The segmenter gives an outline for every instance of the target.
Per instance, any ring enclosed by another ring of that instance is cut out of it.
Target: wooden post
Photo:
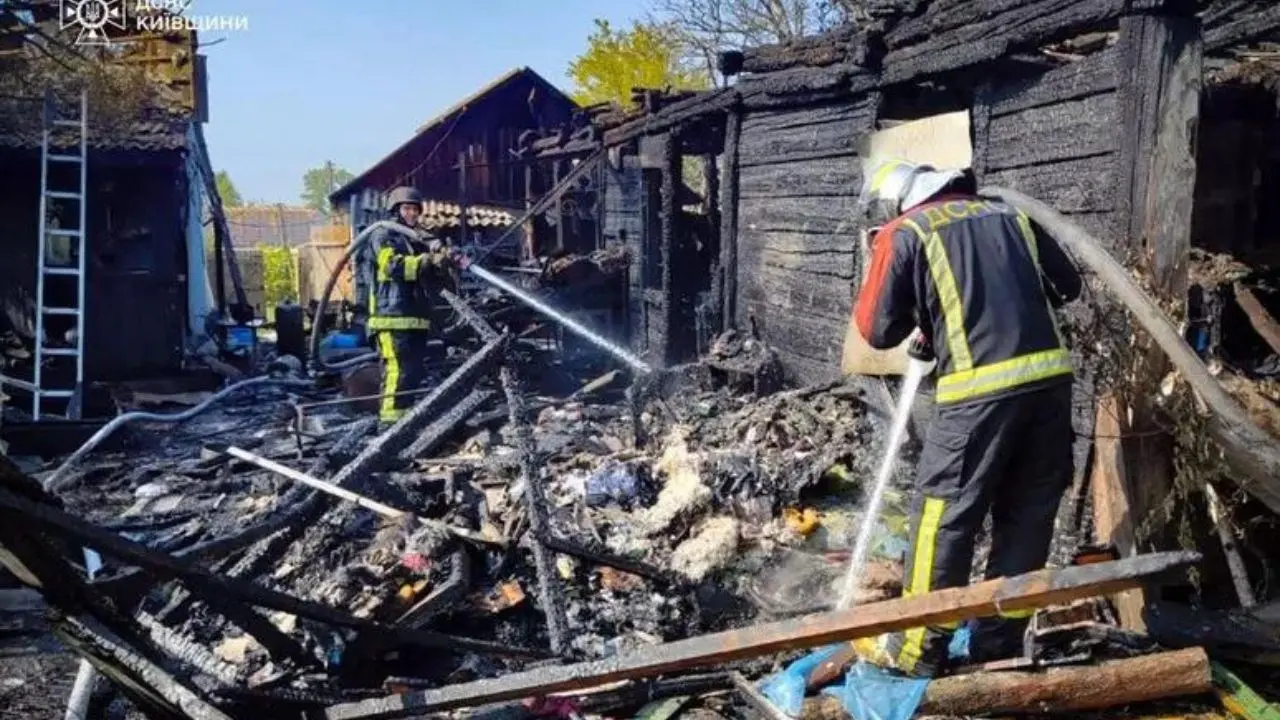
[[[1053,668],[1043,672],[1013,671],[966,674],[940,678],[929,683],[918,712],[925,715],[956,716],[1016,714],[1078,713],[1116,708],[1147,701],[1204,694],[1213,687],[1210,660],[1203,649],[1191,648],[1111,661],[1089,666]],[[806,701],[802,717],[808,720],[842,720],[849,716],[835,697],[822,696]]]
[[[1131,493],[1122,445],[1122,439],[1128,426],[1125,406],[1115,395],[1109,394],[1099,399],[1097,404],[1092,468],[1089,482],[1092,490],[1094,533],[1096,542],[1114,544],[1123,558],[1136,553],[1132,513],[1129,504]],[[1144,618],[1145,596],[1140,588],[1119,593],[1112,598],[1123,627],[1145,633],[1146,625]]]
[[[1139,251],[1160,295],[1181,305],[1185,298],[1195,183],[1195,129],[1202,86],[1203,45],[1200,22],[1184,3],[1173,3],[1178,7],[1159,14],[1139,14],[1121,19],[1119,56],[1122,120],[1119,214],[1118,227],[1127,231],[1131,248]],[[1132,409],[1131,437],[1124,440],[1124,454],[1129,464],[1129,510],[1137,544],[1159,539],[1162,529],[1159,512],[1173,491],[1172,441],[1167,435],[1157,432],[1153,408],[1141,398]],[[1146,359],[1146,381],[1156,380],[1167,372],[1168,362],[1158,350],[1152,350]]]
[[[661,287],[664,321],[663,354],[664,362],[669,365],[685,361],[695,349],[695,333],[692,309],[694,300],[691,296],[688,279],[690,262],[688,233],[680,225],[682,215],[679,203],[680,190],[683,186],[683,159],[679,135],[674,129],[662,138],[661,232],[662,280]]]
[[[525,167],[525,198],[526,212],[534,206],[536,191],[536,168],[537,158],[530,149],[527,165]],[[526,223],[525,232],[526,236],[521,260],[531,259],[537,255],[537,218],[531,216]]]
[[[459,153],[458,165],[459,169],[459,232],[458,247],[464,247],[467,243],[468,226],[467,221],[467,194],[468,190],[467,165],[467,151],[462,149]]]
[[[556,252],[563,252],[565,249],[565,232],[564,230],[565,218],[563,210],[563,196],[555,200],[554,206],[554,210],[556,221]],[[563,172],[563,161],[556,158],[553,162],[553,174],[552,187],[558,186]]]
[[[730,109],[727,115],[722,167],[720,177],[721,202],[720,249],[720,259],[719,296],[722,303],[722,329],[726,331],[736,327],[737,297],[737,249],[739,141],[742,119],[741,108],[735,107]]]

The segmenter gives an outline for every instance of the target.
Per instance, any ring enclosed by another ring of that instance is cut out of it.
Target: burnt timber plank
[[[1030,109],[1025,112],[990,118],[987,167],[994,168],[1031,165],[1114,152],[1119,149],[1117,96],[1113,93],[1105,93],[1067,102]]]
[[[607,147],[618,145],[645,135],[658,134],[679,126],[693,118],[723,112],[738,102],[739,98],[736,88],[723,88],[693,96],[673,103],[654,114],[641,117],[606,131],[603,137],[603,145]]]
[[[766,253],[800,256],[835,255],[851,258],[855,256],[859,236],[848,229],[839,233],[807,232],[779,230],[767,230],[756,227],[751,227],[744,230],[744,240],[739,252]],[[851,279],[854,268],[850,266],[840,271],[840,276]]]
[[[789,197],[856,197],[861,184],[861,168],[856,156],[848,156],[793,163],[743,166],[739,173],[740,197],[751,200]]]
[[[997,0],[993,2],[969,2],[942,17],[925,17],[903,23],[886,34],[885,42],[890,49],[883,62],[885,69],[880,82],[890,84],[974,65],[1006,55],[1012,49],[1036,47],[1057,40],[1064,40],[1119,18],[1128,8],[1129,0]]]
[[[778,354],[785,368],[789,367],[791,360],[798,358],[835,370],[839,364],[842,334],[848,322],[847,318],[838,318],[813,306],[805,306],[803,299],[797,298],[784,299],[780,302],[757,287],[749,286],[745,290],[742,302],[743,310],[750,318],[761,335],[765,337]]]
[[[1013,168],[989,167],[983,177],[986,183],[1019,190],[1048,204],[1063,213],[1108,212],[1116,210],[1117,156],[1113,152],[1092,157]]]
[[[366,720],[398,718],[431,711],[446,710],[586,688],[617,681],[646,677],[789,651],[801,650],[921,625],[936,625],[1017,610],[1032,609],[1127,589],[1150,577],[1189,566],[1201,560],[1197,552],[1178,552],[1135,557],[1119,561],[1048,570],[859,607],[667,643],[628,654],[590,662],[514,673],[504,677],[332,706],[326,711],[327,720]]]
[[[743,167],[771,164],[777,164],[836,157],[847,157],[856,155],[860,136],[856,129],[866,122],[859,123],[856,118],[852,120],[814,124],[782,129],[752,131],[745,126],[740,138],[739,161]],[[805,111],[796,111],[798,116]]]
[[[843,306],[849,304],[849,288],[854,281],[858,259],[852,252],[839,250],[817,251],[792,251],[769,246],[757,246],[742,255],[742,263],[749,268],[757,268],[765,273],[777,272],[774,282],[786,284],[805,284],[804,291],[811,296],[840,297]]]
[[[397,639],[436,648],[462,650],[471,646],[482,652],[489,651],[536,657],[543,653],[498,644],[455,637],[429,631],[389,628],[372,621],[352,616],[323,604],[307,601],[242,580],[227,577],[199,567],[192,567],[168,554],[160,553],[120,535],[99,528],[69,513],[17,495],[0,486],[0,505],[21,514],[33,525],[39,525],[58,535],[97,549],[102,554],[130,562],[162,579],[182,581],[209,594],[217,593],[227,603],[238,602],[286,612],[322,623],[384,635],[394,635]]]
[[[1280,27],[1280,5],[1273,5],[1269,7],[1258,7],[1251,12],[1239,14],[1231,14],[1217,22],[1211,22],[1204,34],[1205,49],[1209,51],[1219,51],[1258,39],[1273,32]]]
[[[873,111],[873,107],[863,99],[853,102],[849,101],[825,104],[800,110],[794,107],[783,109],[762,109],[749,112],[743,120],[741,129],[745,132],[754,132],[784,130],[825,123],[854,121],[859,122],[866,122],[865,115]]]
[[[1071,64],[1050,70],[1038,76],[1019,81],[997,85],[989,101],[991,114],[997,117],[1045,105],[1050,105],[1115,90],[1118,85],[1117,65],[1118,53],[1113,47],[1099,52]]]
[[[1198,118],[1202,83],[1203,50],[1199,20],[1193,17],[1135,16],[1122,22],[1120,43],[1126,74],[1123,169],[1131,173],[1128,194],[1132,213],[1129,226],[1130,238],[1144,241],[1154,257],[1152,269],[1162,290],[1178,298],[1185,290],[1186,263],[1189,258],[1196,161],[1194,125]]]
[[[743,116],[742,107],[734,106],[729,111],[726,121],[725,148],[722,170],[720,285],[723,329],[727,330],[736,325],[739,264],[738,256],[739,238],[739,204],[741,196],[741,173],[739,161],[739,142]]]
[[[834,235],[853,234],[860,230],[861,222],[856,215],[857,199],[851,196],[835,196],[831,197],[806,197],[766,199],[757,199],[741,202],[739,210],[739,227],[744,231],[815,233]]]

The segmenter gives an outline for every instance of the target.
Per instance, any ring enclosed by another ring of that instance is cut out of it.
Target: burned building
[[[416,187],[432,205],[429,211],[434,232],[454,238],[463,227],[468,239],[493,239],[493,233],[503,231],[513,218],[508,212],[523,209],[526,196],[526,169],[516,155],[523,133],[567,124],[577,106],[569,97],[530,68],[515,68],[419,127],[414,136],[328,197],[333,206],[350,217],[352,227],[361,227],[382,217],[382,195],[398,184]]]
[[[1011,188],[1040,200],[1098,238],[1112,256],[1146,279],[1148,291],[1175,309],[1186,304],[1193,244],[1253,250],[1266,230],[1272,161],[1260,141],[1274,131],[1274,90],[1265,83],[1266,39],[1280,29],[1280,14],[1266,2],[1143,3],[1092,0],[1067,4],[1046,1],[884,3],[870,22],[788,44],[722,54],[722,70],[737,80],[729,87],[704,93],[647,97],[631,112],[595,112],[590,126],[535,147],[552,156],[567,154],[605,166],[601,218],[607,242],[632,246],[630,312],[632,345],[657,363],[678,363],[698,354],[700,338],[731,328],[773,347],[789,380],[802,384],[833,380],[851,371],[850,360],[870,354],[850,326],[851,308],[862,278],[866,220],[860,216],[861,157],[874,149],[944,166],[970,165],[983,186]],[[1096,343],[1100,333],[1112,339],[1130,336],[1098,296],[1072,312],[1076,330],[1078,473],[1085,473],[1102,388],[1094,382],[1107,349]],[[1171,444],[1151,438],[1131,445],[1135,516],[1143,517],[1172,497]],[[720,195],[699,220],[682,213],[675,197],[686,157],[702,155]],[[1136,408],[1131,428],[1157,436],[1148,409]],[[1159,361],[1144,368],[1154,383],[1169,370]],[[1244,482],[1275,508],[1275,491]],[[697,238],[694,221],[713,230],[706,244]],[[895,374],[891,357],[874,374]],[[1251,473],[1265,485],[1266,470]]]
[[[93,401],[86,393],[95,383],[172,375],[182,370],[189,336],[202,330],[209,302],[201,224],[206,189],[197,155],[205,112],[203,58],[198,55],[195,33],[185,32],[134,37],[120,54],[95,63],[81,58],[59,64],[28,47],[5,56],[6,90],[0,103],[0,236],[4,245],[0,276],[6,354],[1,367],[11,410],[42,415],[75,414]],[[145,314],[146,322],[121,322],[135,312]]]

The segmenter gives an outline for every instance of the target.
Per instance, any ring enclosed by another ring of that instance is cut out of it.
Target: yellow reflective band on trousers
[[[377,330],[418,330],[429,329],[430,323],[426,318],[374,315],[367,322],[367,328],[372,331]],[[376,305],[371,308],[371,312],[376,312]]]
[[[388,333],[379,333],[377,337],[379,350],[384,363],[384,375],[381,391],[382,395],[379,416],[382,421],[392,422],[396,421],[403,415],[403,411],[397,408],[395,394],[399,383],[400,369],[399,361],[392,338]]]
[[[1072,373],[1072,367],[1069,351],[1064,348],[1030,353],[1003,361],[963,371],[953,372],[943,376],[937,381],[936,404],[947,404],[973,399],[1034,382]]]
[[[952,365],[957,370],[968,370],[974,366],[964,323],[964,312],[958,287],[943,244],[940,235],[936,232],[925,234],[918,224],[911,220],[906,220],[905,224],[909,225],[922,241],[928,265],[938,294],[946,332],[946,339]]]
[[[943,499],[926,497],[924,503],[912,553],[912,573],[904,593],[904,598],[926,594],[931,591],[931,582],[934,566],[938,532],[946,503]],[[906,672],[913,671],[922,654],[926,628],[921,626],[909,629],[905,632],[902,645],[895,662],[898,668]],[[952,623],[942,627],[956,628],[959,623]]]

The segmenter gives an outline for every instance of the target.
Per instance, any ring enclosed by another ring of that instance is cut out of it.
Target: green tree
[[[348,171],[335,165],[332,161],[327,161],[320,167],[311,169],[305,172],[303,178],[303,191],[301,197],[305,205],[327,215],[331,212],[328,196],[333,192],[352,180],[354,176]]]
[[[570,63],[568,77],[574,83],[573,99],[583,105],[611,101],[624,106],[630,105],[632,88],[704,89],[711,84],[705,72],[689,70],[681,61],[682,51],[678,38],[663,24],[635,22],[630,30],[615,30],[606,20],[596,19],[596,30],[588,37],[587,50]]]
[[[243,205],[243,199],[226,171],[218,171],[215,175],[215,182],[223,207],[235,207]]]

